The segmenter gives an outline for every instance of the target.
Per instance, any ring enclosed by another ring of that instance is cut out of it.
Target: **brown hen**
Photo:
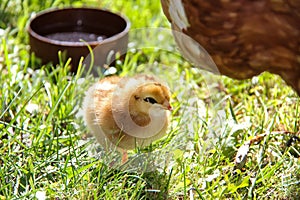
[[[257,75],[264,71],[268,71],[272,73],[278,74],[300,95],[300,0],[238,0],[240,1],[227,0],[161,0],[162,6],[165,14],[171,23],[174,30],[182,32],[186,34],[197,42],[207,50],[216,64],[220,73],[233,78],[244,79]],[[199,57],[192,48],[182,45],[177,38],[177,42],[181,50],[186,54],[193,55],[195,60]]]

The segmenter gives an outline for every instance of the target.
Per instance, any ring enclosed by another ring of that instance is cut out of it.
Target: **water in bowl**
[[[88,42],[93,42],[95,41],[100,42],[107,38],[105,35],[100,35],[92,33],[80,32],[60,32],[56,33],[52,33],[45,36],[48,38],[54,40],[60,41],[75,42],[81,42],[82,40]]]

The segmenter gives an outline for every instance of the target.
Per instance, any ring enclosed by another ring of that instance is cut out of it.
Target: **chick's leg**
[[[122,155],[121,165],[122,163],[122,165],[126,163],[128,160],[128,155],[127,150],[123,150],[121,151]]]

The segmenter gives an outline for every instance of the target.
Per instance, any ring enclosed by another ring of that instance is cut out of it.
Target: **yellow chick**
[[[115,76],[107,77],[94,84],[87,92],[83,103],[84,119],[88,127],[97,139],[98,142],[106,149],[117,149],[122,152],[139,147],[145,147],[166,134],[169,122],[169,111],[173,109],[170,104],[170,91],[168,87],[160,81],[157,77],[148,75],[138,75],[128,78],[123,78]]]

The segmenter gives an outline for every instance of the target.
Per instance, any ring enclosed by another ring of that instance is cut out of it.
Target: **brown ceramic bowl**
[[[72,71],[75,72],[77,68],[80,58],[86,56],[90,53],[88,49],[87,44],[93,48],[97,47],[98,51],[96,57],[98,61],[97,65],[102,65],[106,63],[109,52],[126,52],[128,41],[128,32],[130,27],[130,23],[126,18],[108,11],[94,8],[66,8],[62,9],[58,9],[41,12],[31,19],[28,30],[30,38],[31,51],[34,52],[37,57],[41,58],[43,64],[51,62],[54,64],[59,64],[58,51],[66,52],[67,58],[71,56]]]

